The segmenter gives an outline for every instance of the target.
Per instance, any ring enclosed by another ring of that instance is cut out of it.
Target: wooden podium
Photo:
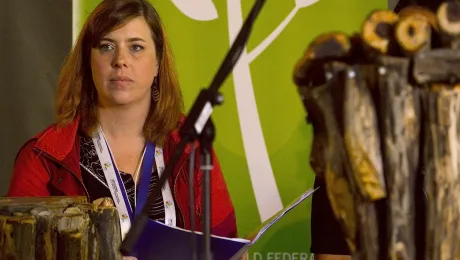
[[[35,197],[33,198],[0,198],[0,260],[21,260],[38,259],[42,260],[61,259],[71,260],[100,259],[123,259],[118,249],[121,241],[119,218],[111,200],[102,199],[89,204],[85,197]]]

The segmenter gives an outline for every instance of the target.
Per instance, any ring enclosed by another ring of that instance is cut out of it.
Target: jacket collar
[[[55,124],[52,125],[45,130],[37,136],[36,148],[37,148],[46,153],[58,161],[61,162],[67,157],[75,147],[76,139],[79,123],[79,117],[70,124],[65,126],[59,127]]]

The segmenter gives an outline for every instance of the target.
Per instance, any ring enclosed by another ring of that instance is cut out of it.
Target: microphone
[[[151,206],[158,197],[166,181],[172,173],[187,143],[192,142],[198,138],[207,143],[202,146],[202,154],[206,155],[205,164],[210,164],[210,153],[209,148],[214,137],[214,127],[210,118],[213,110],[213,106],[220,105],[223,101],[223,96],[217,92],[233,69],[241,54],[249,38],[250,32],[266,0],[256,0],[251,10],[240,31],[210,85],[209,88],[201,90],[182,126],[180,127],[179,132],[181,140],[174,152],[173,156],[165,168],[163,173],[159,179],[159,183],[149,196],[140,214],[135,217],[130,229],[121,244],[120,251],[123,255],[129,255],[132,251],[149,219],[149,211]],[[204,255],[208,260],[211,256],[210,247],[210,213],[209,204],[210,200],[209,177],[209,172],[204,172],[204,182],[205,190],[203,190],[205,204],[204,238]]]

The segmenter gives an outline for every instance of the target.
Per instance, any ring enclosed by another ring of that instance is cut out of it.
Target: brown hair
[[[89,136],[95,128],[97,123],[97,102],[92,93],[96,93],[94,84],[92,80],[90,60],[91,48],[98,46],[101,38],[112,30],[122,26],[134,18],[141,16],[145,19],[151,30],[159,64],[158,75],[157,79],[160,95],[158,102],[153,102],[144,126],[144,135],[146,139],[161,145],[169,133],[176,128],[182,115],[183,103],[182,96],[174,65],[172,54],[165,30],[158,14],[151,4],[144,0],[103,0],[89,16],[82,29],[73,49],[65,61],[58,80],[56,107],[57,126],[62,126],[72,123],[78,116],[80,120],[80,128]]]

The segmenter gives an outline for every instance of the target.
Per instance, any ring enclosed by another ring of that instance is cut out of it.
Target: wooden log
[[[425,187],[427,195],[427,214],[426,247],[426,259],[460,259],[460,189],[460,120],[460,87],[446,84],[435,84],[430,89],[423,92],[423,107],[425,116],[424,133],[423,162],[425,166]]]
[[[36,221],[32,216],[0,216],[1,233],[0,234],[0,259],[11,259],[30,260],[35,259],[35,235],[34,237]]]
[[[21,198],[17,200],[13,198],[3,199],[0,203],[0,259],[66,259],[70,260],[85,259],[122,259],[119,249],[121,242],[121,235],[117,212],[111,201],[103,199],[94,204],[87,203],[84,199],[70,198],[43,198],[43,200]]]
[[[297,85],[297,89],[308,115],[307,122],[312,124],[314,133],[310,163],[313,170],[318,177],[323,178],[325,170],[325,157],[324,153],[327,141],[326,130],[321,118],[317,118],[318,113],[307,110],[316,108],[311,108],[309,100],[312,88],[325,84],[327,80],[328,75],[325,74],[323,63],[329,60],[346,59],[350,54],[352,48],[350,40],[344,33],[336,32],[319,35],[308,47],[300,60],[295,65],[293,76],[293,82]]]
[[[413,16],[414,15],[423,17],[428,20],[429,24],[437,31],[439,30],[439,26],[437,20],[436,14],[434,13],[429,9],[425,7],[416,5],[411,5],[402,9],[398,12],[399,18],[400,19],[407,17]]]
[[[106,247],[98,240],[99,233],[98,235],[99,230],[97,228],[99,224],[98,222],[93,222],[96,220],[92,218],[94,212],[98,211],[98,206],[94,204],[86,203],[82,203],[69,208],[64,213],[68,215],[77,214],[83,214],[89,218],[89,226],[87,230],[87,249],[88,259],[99,259],[101,247]],[[103,230],[100,232],[111,232],[108,230]]]
[[[322,34],[315,38],[309,45],[301,58],[296,64],[294,70],[293,80],[296,85],[300,87],[305,86],[316,86],[323,85],[326,81],[324,70],[322,64],[325,62],[332,60],[340,60],[348,58],[352,49],[352,45],[350,39],[346,34],[339,32],[332,32],[330,33]]]
[[[313,137],[312,146],[310,154],[310,164],[315,175],[319,178],[323,178],[326,170],[325,152],[327,144],[327,133],[324,122],[320,111],[315,102],[314,98],[316,94],[313,94],[314,88],[311,86],[304,85],[302,83],[298,83],[302,85],[297,85],[297,89],[307,114],[306,118],[307,123],[312,125],[313,131]]]
[[[97,207],[115,207],[115,205],[112,199],[107,197],[102,197],[104,198],[100,198],[93,201],[92,204],[96,206]]]
[[[56,249],[57,237],[54,231],[56,227],[54,220],[55,215],[51,210],[44,208],[36,208],[31,211],[31,215],[35,217],[37,224],[36,223],[35,240],[36,245],[35,250],[35,260],[51,260],[56,258]]]
[[[333,58],[334,59],[339,59],[345,57],[350,51],[352,46],[349,39],[347,35],[341,32],[331,32],[329,33],[322,34],[315,38],[309,46],[304,54],[304,58],[308,60],[321,60]]]
[[[402,10],[399,15],[399,19],[395,27],[395,37],[400,47],[402,54],[410,57],[420,52],[429,50],[431,47],[432,30],[438,30],[435,14],[424,8],[415,6],[411,6]]]
[[[346,149],[350,161],[354,179],[361,195],[365,200],[374,201],[382,199],[386,197],[386,190],[382,162],[380,140],[380,136],[378,128],[378,123],[375,108],[371,93],[369,89],[368,83],[365,78],[364,66],[353,66],[346,69],[343,83],[343,86],[335,86],[334,93],[343,93],[343,107],[341,111],[343,119],[343,135]],[[334,66],[341,66],[335,63]],[[344,90],[337,90],[342,87]]]
[[[57,234],[58,238],[57,255],[57,259],[81,259],[83,260],[88,259],[88,233],[90,226],[90,220],[87,214],[85,214],[77,208],[68,208],[62,217],[60,217],[57,223]]]
[[[3,216],[4,217],[0,217],[0,231],[1,229],[0,236],[0,259],[8,259],[6,260],[15,259],[16,257],[16,251],[12,237],[12,233],[13,231],[11,225],[7,225],[7,217]]]
[[[376,85],[376,106],[378,113],[382,145],[384,174],[386,182],[388,194],[386,201],[386,234],[381,234],[386,236],[385,247],[381,249],[381,254],[387,255],[382,259],[403,260],[416,260],[416,245],[414,233],[415,213],[415,191],[416,179],[419,169],[420,125],[422,121],[418,90],[408,83],[409,65],[410,61],[406,58],[390,57],[386,56],[380,58],[376,66],[378,77],[378,81]]]
[[[366,19],[363,24],[361,33],[364,45],[368,47],[369,53],[379,54],[386,54],[390,53],[393,47],[394,41],[394,27],[397,22],[399,18],[397,14],[390,10],[376,10],[369,15]]]
[[[372,259],[379,255],[379,227],[376,201],[386,197],[386,191],[384,179],[380,146],[380,136],[378,130],[377,120],[372,98],[367,79],[369,66],[363,65],[347,66],[342,63],[332,62],[331,67],[336,71],[343,71],[332,88],[334,104],[338,104],[336,111],[342,129],[342,138],[349,166],[347,170],[348,180],[353,188],[355,202],[357,233],[357,250],[353,257],[357,259]]]
[[[87,203],[86,197],[21,197],[15,198],[9,197],[0,198],[0,213],[10,215],[14,212],[16,214],[22,213],[27,215],[35,208],[45,208],[57,214],[62,212],[69,207],[82,203]]]
[[[412,76],[415,81],[418,85],[422,85],[440,82],[455,82],[460,80],[460,52],[452,49],[436,49],[428,52],[424,52],[414,56]]]
[[[31,206],[36,207],[40,205],[49,207],[50,206],[55,206],[57,205],[66,206],[83,203],[88,203],[86,196],[74,196],[70,197],[66,196],[52,196],[50,197],[0,197],[0,207],[2,207],[13,204],[16,205],[27,205]]]
[[[99,259],[101,260],[106,259],[121,260],[123,257],[119,251],[119,248],[121,244],[121,231],[118,219],[118,213],[116,208],[112,207],[100,206],[95,210],[91,212],[90,217],[92,223],[98,223],[93,226],[97,238],[98,246],[98,251],[96,255],[91,259]]]
[[[436,14],[438,23],[440,28],[442,41],[445,47],[454,49],[458,50],[460,47],[460,3],[457,1],[446,1],[440,5],[438,9]]]
[[[326,184],[326,191],[331,204],[332,211],[339,222],[348,246],[353,254],[356,252],[357,226],[356,227],[355,197],[353,191],[357,188],[351,186],[347,169],[349,166],[346,153],[338,124],[333,107],[333,102],[330,90],[331,85],[328,84],[311,89],[311,91],[305,93],[308,114],[313,116],[317,119],[313,123],[313,129],[319,126],[324,130],[323,135],[324,141],[321,152],[324,157],[324,176]]]
[[[377,202],[372,202],[366,201],[359,197],[355,199],[356,207],[356,211],[357,241],[356,240],[357,247],[357,251],[353,255],[353,259],[360,260],[374,259],[378,258],[380,252],[379,229],[379,217],[377,211]]]
[[[89,246],[88,251],[90,259],[106,259],[121,260],[123,257],[119,251],[119,248],[121,244],[121,229],[120,229],[118,213],[114,203],[111,198],[104,197],[96,200],[91,204],[82,204],[78,205],[79,209],[88,214],[92,225],[88,233]]]
[[[343,229],[347,243],[353,254],[355,259],[370,259],[378,254],[379,245],[376,206],[369,198],[378,199],[385,196],[385,186],[381,178],[382,171],[380,162],[380,171],[369,170],[369,165],[379,169],[374,164],[379,161],[375,156],[366,162],[365,160],[360,161],[356,156],[349,157],[350,151],[355,155],[363,152],[349,141],[362,140],[356,137],[348,125],[352,120],[351,106],[347,107],[346,113],[343,112],[345,103],[357,105],[349,100],[357,96],[350,96],[364,92],[367,86],[360,84],[356,84],[347,79],[340,77],[348,68],[347,64],[336,62],[327,63],[326,72],[330,76],[327,85],[312,88],[305,87],[299,88],[302,93],[307,112],[315,130],[315,141],[321,132],[321,146],[321,153],[316,152],[322,160],[325,180],[328,195],[332,209]],[[379,138],[375,137],[376,123],[373,123],[373,134],[366,135],[375,146],[379,146]],[[368,92],[364,103],[369,105],[371,100],[370,92]],[[367,125],[357,124],[365,130],[370,130]],[[345,131],[348,135],[348,144],[344,139]],[[380,187],[380,193],[376,192],[376,182]],[[343,93],[348,93],[346,100]],[[360,166],[363,165],[367,166],[367,170]],[[371,116],[371,121],[376,119]],[[377,181],[373,177],[377,176]],[[362,193],[359,186],[363,189]]]
[[[88,259],[86,250],[87,248],[84,243],[85,239],[83,234],[77,231],[71,232],[72,231],[61,230],[58,234],[57,259],[80,259],[84,260]]]

